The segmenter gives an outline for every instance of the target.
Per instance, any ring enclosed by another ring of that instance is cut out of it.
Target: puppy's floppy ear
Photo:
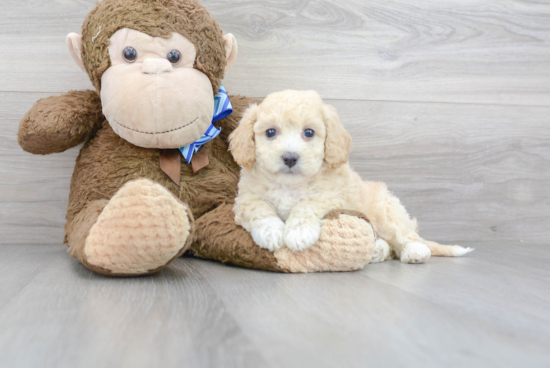
[[[237,128],[233,131],[229,137],[229,148],[237,164],[248,169],[253,168],[255,161],[255,143],[253,127],[257,119],[257,110],[258,108],[256,104],[252,104],[245,112]]]
[[[340,122],[336,109],[334,107],[327,105],[323,105],[322,109],[326,128],[325,149],[325,156],[324,160],[330,168],[338,168],[347,162],[351,146],[351,137]]]

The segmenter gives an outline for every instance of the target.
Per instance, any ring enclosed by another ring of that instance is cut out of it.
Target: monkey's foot
[[[371,225],[363,214],[355,211],[343,211],[337,210],[330,213],[324,218],[319,240],[315,245],[301,252],[293,252],[285,246],[274,252],[278,267],[288,272],[306,273],[311,272],[344,271],[351,271],[361,269],[372,260],[375,241],[375,234]]]
[[[148,274],[153,273],[161,269],[183,253],[190,246],[193,220],[189,209],[166,189],[162,186],[152,181],[145,179],[139,179],[127,183],[115,194],[107,204],[90,230],[85,242],[83,263],[90,269],[105,274],[119,276],[127,276]]]

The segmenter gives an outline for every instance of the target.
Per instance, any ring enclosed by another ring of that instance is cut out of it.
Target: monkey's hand
[[[18,142],[25,151],[36,154],[46,154],[62,152],[87,140],[103,120],[102,109],[99,95],[94,91],[87,90],[83,91],[72,91],[64,95],[45,98],[40,100],[29,110],[20,123],[18,135]]]

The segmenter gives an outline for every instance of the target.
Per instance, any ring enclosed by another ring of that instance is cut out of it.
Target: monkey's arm
[[[100,99],[95,91],[87,90],[83,91],[72,91],[64,95],[45,98],[40,100],[29,110],[20,123],[18,135],[18,142],[25,151],[36,154],[46,154],[62,152],[87,140],[94,131],[104,119]]]

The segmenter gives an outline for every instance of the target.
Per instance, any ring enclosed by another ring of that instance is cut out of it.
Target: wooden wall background
[[[546,242],[550,234],[550,9],[550,3],[542,0],[493,1],[477,0],[390,1],[339,0],[202,0],[225,31],[233,33],[239,41],[239,59],[224,83],[229,92],[259,97],[281,89],[317,89],[327,102],[338,108],[341,118],[354,137],[352,163],[365,179],[386,181],[419,222],[423,236],[442,241],[517,241]],[[79,31],[84,17],[95,4],[95,0],[9,0],[2,3],[0,15],[0,244],[61,244],[70,179],[78,149],[43,157],[25,154],[17,144],[18,121],[37,99],[73,89],[92,88],[89,80],[72,61],[63,41],[68,32]]]

